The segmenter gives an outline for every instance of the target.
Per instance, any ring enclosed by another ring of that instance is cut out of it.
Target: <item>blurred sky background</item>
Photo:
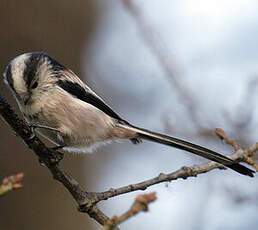
[[[255,103],[257,99],[258,69],[258,17],[257,13],[258,2],[235,0],[211,0],[181,1],[177,0],[121,1],[117,0],[73,1],[31,1],[25,2],[0,0],[1,49],[0,66],[1,71],[9,60],[22,52],[43,50],[77,73],[125,119],[133,124],[186,139],[229,155],[233,151],[212,134],[216,127],[222,127],[245,148],[257,141],[257,107]],[[229,170],[223,171],[216,170],[197,177],[154,186],[147,191],[157,191],[158,200],[150,206],[150,212],[138,215],[123,224],[120,229],[150,229],[217,230],[222,229],[237,230],[258,228],[258,187],[256,178],[250,179],[237,174]],[[23,189],[0,199],[0,229],[98,229],[99,226],[86,216],[77,212],[75,204],[63,187],[53,181],[46,169],[39,166],[35,157],[2,121],[0,127],[0,177],[19,171],[25,172],[25,184]],[[87,191],[101,191],[137,182],[157,176],[160,172],[169,173],[183,166],[201,163],[203,159],[184,152],[156,144],[145,142],[137,147],[127,142],[117,143],[101,148],[94,154],[84,156],[66,155],[63,163],[66,170],[76,177]],[[129,208],[138,191],[102,202],[99,206],[110,216],[121,213]],[[1,81],[0,91],[14,103]]]

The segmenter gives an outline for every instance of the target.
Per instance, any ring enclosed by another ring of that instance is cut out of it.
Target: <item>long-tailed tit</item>
[[[134,143],[138,143],[143,139],[163,144],[187,151],[224,165],[244,175],[253,176],[253,171],[238,163],[218,153],[211,150],[189,142],[134,126],[123,119],[115,112],[92,90],[77,77],[75,73],[68,69],[46,54],[39,52],[26,53],[16,57],[7,66],[4,73],[4,79],[6,83],[11,89],[26,120],[33,126],[37,128],[37,131],[57,145],[64,151],[77,152],[86,152],[95,147],[113,140],[129,139]]]

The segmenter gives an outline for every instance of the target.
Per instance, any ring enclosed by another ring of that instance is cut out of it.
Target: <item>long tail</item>
[[[141,128],[136,127],[131,125],[121,125],[125,128],[128,129],[137,133],[139,138],[140,138],[151,141],[170,146],[190,152],[221,164],[241,174],[253,177],[255,172],[252,170],[242,165],[223,155],[211,150],[195,144],[179,139],[169,136],[154,132]]]

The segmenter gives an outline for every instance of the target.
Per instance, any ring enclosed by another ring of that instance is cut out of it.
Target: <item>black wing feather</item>
[[[102,111],[108,115],[120,121],[123,121],[120,116],[113,111],[108,105],[99,98],[89,91],[88,91],[79,84],[75,82],[60,80],[57,83],[59,87],[71,94],[75,97],[94,106]]]

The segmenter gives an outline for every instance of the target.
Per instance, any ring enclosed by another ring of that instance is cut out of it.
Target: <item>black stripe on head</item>
[[[26,67],[23,74],[24,79],[26,83],[26,84],[28,88],[35,77],[37,71],[41,60],[42,60],[44,54],[42,53],[32,53],[26,62]]]
[[[60,87],[67,92],[77,98],[94,106],[102,111],[108,115],[120,121],[122,120],[114,111],[99,98],[97,97],[89,91],[86,90],[81,86],[77,83],[71,82],[69,81],[59,80],[57,83],[59,87]]]
[[[45,53],[41,52],[35,52],[31,53],[29,58],[26,62],[26,68],[24,72],[24,79],[26,83],[27,86],[30,86],[31,83],[35,77],[37,71],[40,65],[45,63],[45,64],[49,65],[53,72],[58,72],[65,69],[65,67],[59,63],[54,59],[49,56]]]
[[[6,67],[4,75],[5,75],[5,79],[11,88],[14,89],[13,85],[13,81],[11,69],[11,65],[9,63],[7,67]]]

